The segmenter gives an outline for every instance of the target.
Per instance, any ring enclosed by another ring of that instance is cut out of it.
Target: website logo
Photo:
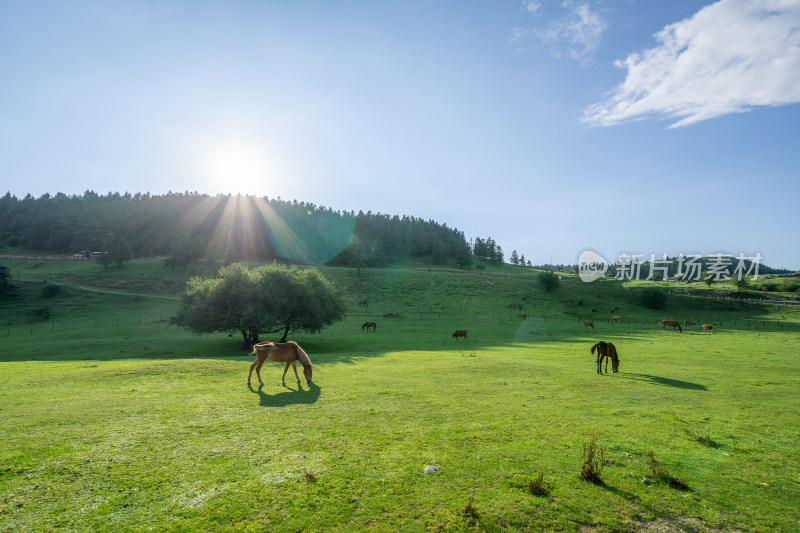
[[[580,279],[585,282],[591,282],[603,277],[608,270],[609,266],[608,262],[602,255],[595,251],[590,249],[584,249],[580,254],[578,260],[578,270]]]

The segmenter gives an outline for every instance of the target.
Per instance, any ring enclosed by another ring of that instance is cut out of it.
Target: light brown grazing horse
[[[460,337],[465,337],[463,338],[467,339],[467,330],[457,330],[453,333],[452,337],[457,339]]]
[[[517,316],[523,320],[527,320],[528,316],[527,314],[520,314]]]
[[[672,328],[674,332],[677,327],[678,331],[682,333],[682,329],[680,324],[676,321],[672,320],[663,320],[658,323],[663,326],[662,327],[662,331],[667,326],[673,327]]]
[[[710,324],[703,324],[702,327],[704,332],[709,331],[713,333],[715,333],[715,326]]]
[[[300,381],[295,364],[298,360],[303,367],[303,371],[306,381],[310,384],[312,380],[313,366],[308,356],[302,348],[296,343],[291,341],[285,343],[265,341],[255,344],[250,355],[256,354],[256,361],[251,365],[248,377],[248,384],[250,384],[251,376],[254,369],[257,375],[259,384],[263,385],[260,373],[261,366],[267,358],[275,362],[285,362],[286,364],[282,377],[282,384],[285,385],[285,376],[291,364],[299,384]]]
[[[594,322],[591,320],[584,320],[584,326],[587,327],[587,326],[592,328],[593,330],[594,328]]]
[[[368,307],[368,305],[367,301],[360,301],[359,303],[359,307],[360,306]]]
[[[362,326],[362,331],[366,328],[367,331],[370,331],[370,327],[374,333],[376,329],[377,324],[374,322],[365,322]]]
[[[691,320],[685,320],[684,323],[684,327],[688,327],[687,328],[692,324]]]
[[[615,347],[611,342],[600,341],[591,347],[591,354],[594,354],[597,350],[597,373],[602,375],[602,360],[606,358],[605,372],[608,373],[608,360],[611,359],[613,372],[617,373],[619,369],[619,358]]]

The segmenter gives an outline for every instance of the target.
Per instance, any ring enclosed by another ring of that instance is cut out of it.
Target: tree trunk
[[[287,338],[290,327],[288,324],[285,327],[283,335],[280,342],[285,343]]]
[[[258,336],[258,332],[253,332],[244,330],[240,330],[242,334],[243,338],[243,343],[242,350],[251,350],[253,345],[259,342]]]

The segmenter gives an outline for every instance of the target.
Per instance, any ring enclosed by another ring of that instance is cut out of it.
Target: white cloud
[[[547,29],[533,32],[540,40],[551,46],[552,53],[558,58],[565,54],[571,59],[584,62],[590,59],[600,45],[603,34],[607,28],[607,24],[599,15],[592,11],[588,3],[565,0],[562,5],[568,11],[563,17],[553,22]]]
[[[540,9],[541,5],[541,1],[531,0],[522,0],[523,7],[530,13],[536,13]]]
[[[800,3],[796,0],[721,0],[702,9],[690,18],[667,26],[655,36],[659,46],[629,56],[615,65],[627,70],[626,78],[606,99],[587,108],[583,120],[592,125],[609,125],[656,116],[680,119],[669,127],[679,127],[726,114],[745,112],[756,106],[779,106],[800,101]]]

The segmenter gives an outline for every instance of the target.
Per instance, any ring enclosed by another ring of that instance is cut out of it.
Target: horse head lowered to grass
[[[256,361],[251,365],[248,377],[248,384],[250,384],[251,377],[254,369],[257,375],[259,384],[263,384],[260,374],[261,367],[267,358],[275,362],[285,362],[286,364],[282,377],[282,384],[285,385],[285,376],[291,364],[298,382],[300,381],[295,362],[299,361],[303,367],[304,377],[309,385],[312,381],[313,365],[304,350],[296,343],[291,341],[285,343],[265,341],[255,344],[250,355],[256,354]]]

